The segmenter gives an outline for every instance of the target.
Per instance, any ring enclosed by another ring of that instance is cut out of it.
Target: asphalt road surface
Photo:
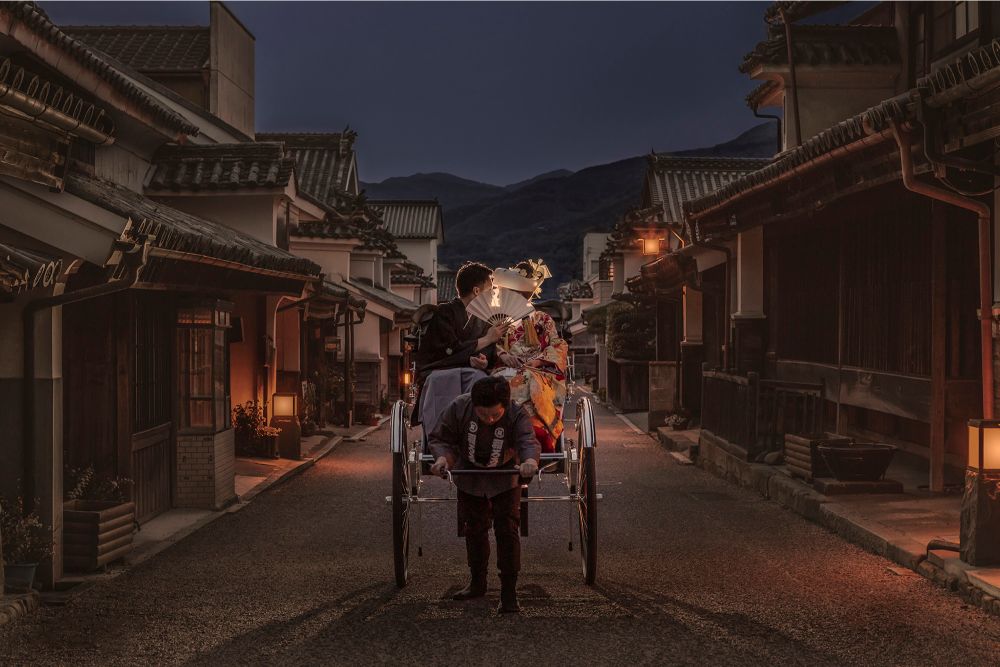
[[[597,586],[583,584],[578,550],[568,551],[571,520],[568,505],[533,504],[519,588],[523,614],[514,617],[495,614],[499,582],[492,572],[488,598],[468,603],[451,602],[450,595],[465,583],[464,547],[456,536],[453,505],[426,506],[423,511],[423,557],[411,559],[411,583],[400,591],[393,583],[389,510],[385,503],[391,473],[385,429],[358,443],[344,443],[316,466],[134,569],[81,593],[66,606],[45,608],[37,618],[0,631],[0,664],[82,664],[305,665],[309,664],[512,665],[995,665],[1000,664],[1000,622],[914,574],[894,574],[890,562],[867,553],[778,506],[674,460],[648,437],[631,432],[613,415],[599,408],[600,559]],[[543,490],[556,493],[560,487],[553,477]],[[447,492],[443,482],[432,480],[432,491]]]

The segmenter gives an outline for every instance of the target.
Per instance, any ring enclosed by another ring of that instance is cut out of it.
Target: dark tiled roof
[[[293,160],[285,156],[283,145],[279,143],[258,143],[248,142],[235,144],[191,145],[170,145],[160,148],[154,156],[154,171],[147,188],[154,191],[173,190],[230,190],[242,188],[283,188],[289,184],[293,171]]]
[[[920,96],[940,106],[982,89],[986,79],[993,76],[995,70],[1000,69],[1000,41],[995,41],[955,61],[943,64],[918,81],[916,87],[898,96],[886,100],[821,132],[797,147],[782,153],[767,167],[748,174],[711,194],[689,202],[685,207],[687,214],[697,215],[749,190],[760,187],[819,156],[860,140],[868,135],[866,126],[877,132],[888,130],[891,121],[913,120],[915,116],[915,102]],[[975,61],[975,68],[969,65]]]
[[[440,205],[436,200],[408,201],[370,200],[369,205],[380,212],[386,228],[394,237],[401,239],[436,239],[442,235],[442,218]]]
[[[199,134],[198,128],[148,95],[141,89],[82,42],[65,33],[49,19],[46,13],[32,2],[6,1],[0,3],[0,11],[8,13],[32,32],[62,50],[79,63],[109,84],[122,95],[163,124],[175,130],[191,135]]]
[[[93,48],[116,59],[123,64],[143,73],[165,73],[198,72],[208,67],[210,51],[210,28],[203,26],[64,26],[63,31]]]
[[[353,144],[357,133],[346,129],[343,133],[258,133],[257,141],[279,141],[285,144],[290,154],[294,157],[299,188],[325,204],[336,207],[344,203],[344,194],[352,195],[357,193],[351,192],[350,170],[353,160]]]
[[[417,285],[428,288],[434,288],[435,284],[430,276],[425,275],[423,268],[409,261],[404,261],[401,268],[391,274],[391,282],[394,284],[407,285]]]
[[[565,300],[584,299],[592,299],[594,295],[592,287],[589,283],[579,280],[573,280],[558,286],[557,291],[561,299]]]
[[[858,141],[867,135],[865,124],[869,124],[876,132],[888,129],[890,120],[903,121],[909,114],[908,105],[899,98],[893,98],[821,132],[797,147],[779,154],[774,161],[762,169],[749,173],[703,197],[687,202],[685,209],[688,214],[698,214],[744,192],[762,185],[799,166],[836,148]]]
[[[848,3],[843,0],[780,0],[771,4],[765,12],[765,20],[771,23],[781,24],[780,12],[784,8],[786,17],[792,22],[815,15]]]
[[[752,90],[745,99],[747,106],[755,110],[760,106],[767,97],[780,88],[781,84],[773,80],[767,80]]]
[[[793,54],[797,66],[842,66],[893,65],[901,62],[898,41],[895,28],[887,26],[841,25],[796,25],[792,32]],[[783,29],[771,28],[771,38],[758,44],[752,52],[746,55],[739,70],[747,74],[759,66],[787,64],[787,51]]]
[[[455,282],[456,275],[456,271],[443,267],[438,269],[437,274],[437,298],[439,303],[444,303],[452,300],[457,297],[457,290]]]
[[[300,222],[298,226],[292,229],[291,233],[292,237],[335,239],[361,239],[362,231],[349,223],[337,220],[325,220],[323,221],[316,221]]]
[[[649,204],[662,210],[661,224],[681,224],[683,220],[683,207],[685,202],[704,196],[738,179],[748,173],[760,169],[769,164],[770,159],[724,157],[720,158],[692,157],[680,157],[652,154],[649,158],[646,187],[649,197]]]
[[[202,255],[237,263],[253,268],[301,274],[305,277],[319,275],[321,267],[306,259],[298,257],[220,224],[203,219],[152,200],[114,183],[72,172],[66,179],[66,192],[93,203],[122,217],[132,219],[139,233],[155,236],[154,247]]]
[[[415,311],[417,307],[415,303],[380,287],[375,286],[365,281],[354,279],[350,279],[345,282],[352,287],[366,299],[382,305],[394,311],[405,318],[412,315]]]

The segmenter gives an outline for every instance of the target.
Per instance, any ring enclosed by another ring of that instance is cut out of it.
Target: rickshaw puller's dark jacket
[[[512,403],[508,405],[503,418],[493,425],[482,424],[476,417],[470,394],[463,394],[455,399],[446,409],[434,431],[429,436],[428,447],[434,458],[446,457],[450,469],[511,468],[528,459],[540,460],[540,448],[529,416],[522,408]],[[519,476],[512,475],[459,475],[454,477],[454,484],[466,494],[490,498],[519,486]]]

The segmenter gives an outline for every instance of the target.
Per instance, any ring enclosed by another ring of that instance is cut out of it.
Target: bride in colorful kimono
[[[553,452],[557,441],[563,430],[562,411],[566,396],[566,382],[568,343],[561,338],[554,320],[546,313],[536,310],[528,317],[513,325],[498,343],[498,364],[492,375],[506,378],[510,385],[512,402],[522,406],[530,416],[543,452]],[[510,269],[495,269],[493,276],[495,286],[511,289],[530,299],[539,293],[542,281],[551,275],[544,263],[528,260]]]

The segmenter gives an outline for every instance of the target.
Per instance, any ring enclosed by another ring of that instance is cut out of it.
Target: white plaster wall
[[[226,226],[244,233],[272,246],[276,245],[275,195],[250,195],[243,193],[232,196],[172,196],[166,197],[150,195],[155,199],[175,208]]]
[[[395,284],[391,286],[391,292],[416,303],[418,303],[418,296],[417,292],[420,292],[412,285],[401,285]]]
[[[824,88],[799,86],[799,104],[801,119],[801,136],[803,142],[824,130],[873,106],[893,96],[895,92],[894,87],[864,88]]]
[[[380,318],[369,311],[362,323],[355,325],[355,359],[369,361],[382,359],[381,352],[382,352],[380,326]]]
[[[608,234],[604,233],[592,233],[584,234],[583,245],[583,268],[582,277],[585,282],[598,276],[598,271],[592,269],[591,261],[598,261],[600,256],[606,245]]]
[[[300,371],[300,346],[299,311],[294,308],[277,313],[276,318],[276,330],[277,370],[282,371]],[[278,308],[291,302],[286,299]]]
[[[426,239],[397,239],[397,245],[401,252],[403,252],[411,262],[421,267],[428,276],[436,276],[437,272],[437,241]],[[459,267],[452,267],[456,269]]]
[[[338,276],[346,278],[350,273],[351,252],[348,246],[320,241],[306,241],[293,239],[290,244],[290,251],[294,254],[312,261],[321,266],[323,272],[328,278]]]
[[[95,152],[95,173],[97,177],[114,182],[138,193],[142,193],[146,176],[150,167],[150,161],[139,152],[121,143],[116,143],[110,146],[97,148]]]
[[[640,252],[629,251],[624,253],[623,264],[624,272],[623,279],[626,280],[635,276],[639,275],[641,266],[647,262],[652,260],[653,258],[642,256]],[[617,283],[617,275],[616,280]]]
[[[361,279],[374,284],[376,277],[376,264],[374,255],[360,254],[352,254],[350,261],[350,277],[353,279]]]
[[[223,3],[212,2],[210,6],[210,26],[211,40],[210,63],[210,109],[213,114],[249,136],[253,137],[255,133],[255,40]]]

